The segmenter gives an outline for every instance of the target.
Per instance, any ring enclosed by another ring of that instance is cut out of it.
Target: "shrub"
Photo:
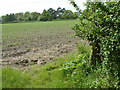
[[[114,77],[118,76],[119,78],[120,76],[120,30],[119,24],[120,26],[120,13],[119,15],[120,9],[120,1],[118,0],[115,2],[88,2],[85,4],[86,8],[84,11],[80,10],[78,6],[75,4],[74,0],[70,0],[73,6],[79,11],[80,15],[79,19],[80,23],[75,25],[73,28],[77,36],[84,38],[82,39],[87,39],[92,47],[92,51],[90,59],[90,64],[94,65],[94,66],[98,65],[97,63],[105,68],[109,71],[109,73],[113,74]]]

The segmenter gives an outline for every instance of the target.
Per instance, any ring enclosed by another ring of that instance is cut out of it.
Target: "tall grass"
[[[2,73],[2,87],[5,88],[24,88],[24,87],[28,88],[30,86],[31,82],[30,79],[32,78],[27,74],[22,72],[22,71],[10,68],[6,67],[8,68],[3,68]]]
[[[84,53],[85,54],[90,52],[91,48],[88,43],[89,42],[83,41],[82,41],[77,45],[78,53],[79,54],[83,54]]]

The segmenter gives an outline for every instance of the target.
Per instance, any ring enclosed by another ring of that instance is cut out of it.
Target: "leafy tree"
[[[2,22],[5,23],[10,20],[10,18],[8,14],[4,15],[6,16],[2,16]]]
[[[8,14],[4,15],[6,16],[2,16],[2,21],[3,23],[7,23],[7,22],[11,21],[11,16]]]
[[[10,21],[15,21],[15,17],[14,14],[10,14]]]
[[[62,16],[60,17],[63,19],[73,19],[74,18],[73,13],[71,10],[65,10]]]
[[[84,5],[86,5],[86,9],[83,11],[80,9],[78,7],[73,0],[70,0],[72,5],[79,11],[80,15],[79,19],[80,23],[81,24],[76,24],[73,28],[73,29],[76,33],[76,35],[83,38],[84,39],[86,39],[91,42],[89,43],[92,45],[92,49],[91,53],[90,62],[91,64],[96,65],[96,62],[100,62],[98,63],[105,62],[102,60],[107,60],[105,61],[110,62],[106,65],[110,64],[116,67],[117,67],[117,69],[120,69],[120,68],[118,68],[120,63],[120,44],[120,10],[120,1],[114,2],[88,2]],[[116,66],[114,65],[112,64],[116,64]]]
[[[33,12],[28,16],[31,20],[37,20],[40,14],[41,13]]]
[[[9,14],[11,15],[7,14],[4,16],[2,16],[2,22],[4,23],[11,22],[15,21],[15,17],[14,14]]]
[[[29,13],[28,11],[24,13],[23,17],[26,17],[30,15],[30,11]]]
[[[37,20],[40,21],[41,17],[41,15],[39,15]]]
[[[32,19],[30,14],[27,18],[26,16],[26,21],[31,21]]]
[[[15,13],[15,20],[18,21],[23,21],[23,13]]]
[[[60,19],[72,19],[73,17],[73,19],[77,18],[77,13],[78,12],[74,13],[70,10],[65,10],[65,8],[58,7],[57,10],[57,11],[52,8],[50,8],[47,10],[43,10],[42,14],[41,14],[37,12],[33,12],[31,13],[27,11],[25,13],[21,13],[9,14],[11,15],[7,14],[4,16],[1,17],[3,18],[2,21],[3,23],[12,22],[27,21],[31,21],[31,20],[35,21],[33,20],[44,21],[48,21],[59,18]]]
[[[39,17],[39,20],[42,21],[49,21],[51,16],[50,16],[49,12],[44,9],[42,13]]]
[[[74,12],[73,15],[74,20],[75,19],[79,17],[79,13],[78,12]]]
[[[29,18],[28,16],[30,15],[30,11],[29,13],[28,11],[24,13],[23,18],[26,22],[27,20],[28,22]]]
[[[56,12],[57,18],[60,18],[63,14],[65,10],[65,8],[62,9],[61,7],[58,7]]]
[[[53,8],[49,8],[48,11],[50,15],[50,20],[56,19],[56,12]]]

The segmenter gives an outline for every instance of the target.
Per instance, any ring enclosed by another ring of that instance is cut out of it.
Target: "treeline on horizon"
[[[56,10],[52,8],[47,9],[49,10],[44,9],[42,13],[37,12],[33,12],[31,13],[28,11],[27,11],[24,13],[17,13],[7,14],[3,16],[2,17],[1,21],[0,22],[5,23],[15,23],[23,21],[51,21],[57,19],[76,19],[79,15],[79,13],[77,12],[72,12],[71,10],[67,10],[64,8],[58,7],[57,10]]]

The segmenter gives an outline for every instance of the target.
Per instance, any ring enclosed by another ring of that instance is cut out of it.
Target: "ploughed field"
[[[79,38],[74,36],[74,32],[71,28],[75,23],[79,23],[78,22],[77,20],[68,20],[64,21],[57,21],[39,22],[20,23],[3,24],[2,27],[2,60],[3,66],[5,65],[16,66],[20,67],[27,66],[36,65],[34,64],[42,65],[53,60],[57,57],[61,57],[65,55],[73,52],[77,50],[77,46],[80,41],[80,39]]]

